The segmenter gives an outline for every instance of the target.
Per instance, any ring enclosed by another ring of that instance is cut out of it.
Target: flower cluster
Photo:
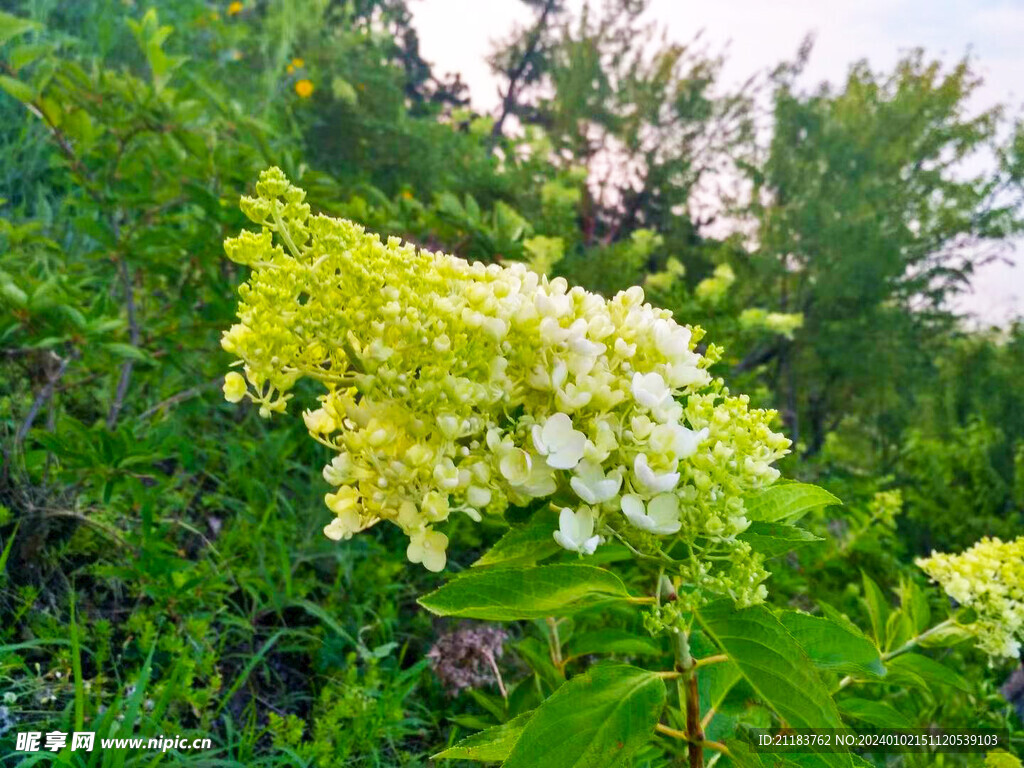
[[[1004,542],[997,538],[984,538],[968,550],[958,555],[934,553],[930,558],[917,560],[916,564],[941,585],[948,595],[963,606],[974,609],[978,619],[968,627],[974,634],[981,649],[991,656],[1018,657],[1024,637],[1024,536],[1013,541]]]
[[[587,555],[613,537],[638,550],[657,550],[668,536],[687,541],[694,575],[744,603],[763,599],[765,571],[749,546],[735,538],[747,527],[743,496],[776,480],[772,463],[787,452],[789,441],[769,428],[774,412],[751,409],[745,396],[733,396],[706,371],[721,351],[711,345],[703,356],[694,350],[702,332],[675,323],[670,312],[650,306],[637,286],[608,299],[530,271],[523,264],[485,265],[422,250],[393,238],[384,242],[352,222],[311,214],[302,193],[277,168],[262,173],[255,197],[242,198],[242,211],[262,228],[225,241],[228,257],[251,268],[250,280],[240,287],[239,322],[223,335],[222,346],[242,361],[245,376],[229,373],[223,389],[228,400],[253,399],[264,417],[284,410],[299,377],[315,378],[326,388],[318,407],[303,414],[310,435],[336,453],[322,474],[333,489],[325,498],[334,518],[324,529],[329,538],[344,539],[385,519],[409,535],[408,559],[436,572],[445,566],[448,539],[437,527],[452,515],[501,515],[507,507],[551,503],[562,509],[556,540],[565,548]]]
[[[433,670],[441,682],[450,693],[455,694],[466,688],[479,688],[487,684],[496,682],[503,687],[497,662],[504,654],[504,642],[509,638],[504,629],[496,626],[477,625],[462,627],[439,637],[427,654]]]

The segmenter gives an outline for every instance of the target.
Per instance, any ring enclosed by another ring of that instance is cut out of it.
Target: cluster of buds
[[[306,376],[324,385],[318,407],[303,414],[310,435],[335,453],[322,475],[333,488],[324,499],[334,516],[324,533],[341,540],[386,519],[409,535],[408,559],[436,572],[445,566],[448,538],[439,528],[452,515],[501,515],[509,505],[555,504],[561,511],[559,530],[552,533],[561,546],[586,555],[614,536],[640,548],[661,547],[664,537],[684,538],[693,557],[693,577],[746,604],[763,599],[765,573],[757,556],[736,536],[747,527],[743,496],[773,482],[778,474],[771,464],[787,452],[790,441],[770,429],[775,413],[750,408],[746,396],[734,396],[706,370],[721,354],[717,347],[695,351],[703,331],[677,324],[669,311],[648,305],[637,286],[608,299],[530,271],[523,264],[486,265],[416,248],[393,237],[385,242],[352,222],[311,214],[303,194],[277,168],[263,172],[253,197],[242,198],[242,210],[262,231],[246,231],[224,243],[229,258],[252,269],[248,281],[240,287],[239,322],[223,335],[222,347],[240,360],[244,374],[228,373],[224,393],[229,400],[252,399],[265,417],[285,410],[295,381]]]
[[[933,553],[931,557],[915,561],[933,580],[939,583],[948,595],[959,604],[976,611],[977,619],[967,627],[974,635],[981,650],[993,657],[1019,657],[1024,636],[1024,536],[1008,542],[986,537],[961,554],[947,554]]]

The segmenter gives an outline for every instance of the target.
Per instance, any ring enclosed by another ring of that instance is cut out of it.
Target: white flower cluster
[[[452,514],[499,515],[509,506],[552,502],[562,510],[555,539],[565,548],[587,555],[611,536],[679,536],[714,553],[743,575],[736,587],[747,601],[757,599],[763,569],[736,535],[746,528],[742,495],[771,483],[778,476],[771,464],[786,452],[789,442],[769,428],[774,413],[749,409],[746,397],[733,397],[706,372],[718,350],[703,356],[694,351],[699,332],[675,323],[670,312],[647,305],[639,287],[606,299],[558,278],[550,280],[517,264],[487,266],[417,249],[394,238],[385,243],[352,222],[310,215],[301,194],[275,168],[262,174],[257,198],[243,198],[243,209],[263,230],[226,241],[228,256],[253,268],[240,292],[239,323],[224,334],[223,347],[244,362],[245,379],[230,373],[224,389],[229,400],[254,399],[264,415],[282,410],[298,377],[317,378],[325,387],[320,407],[303,415],[310,434],[337,453],[322,475],[335,488],[325,499],[335,516],[324,532],[341,540],[384,519],[396,524],[409,536],[408,558],[434,571],[444,567],[448,538],[436,528]],[[712,577],[710,562],[696,566],[695,577]]]

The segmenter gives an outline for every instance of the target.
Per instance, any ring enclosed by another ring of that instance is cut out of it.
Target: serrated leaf
[[[27,294],[18,286],[12,282],[4,281],[0,283],[0,296],[8,303],[16,307],[21,308],[26,307],[28,300]]]
[[[840,700],[839,705],[840,711],[846,716],[880,728],[909,728],[913,725],[906,717],[887,702],[870,700],[852,697]]]
[[[750,544],[752,548],[770,558],[785,554],[795,549],[824,539],[813,534],[805,529],[783,523],[773,522],[754,522],[737,538]]]
[[[698,675],[698,684],[700,699],[701,711],[706,712],[711,709],[718,710],[725,698],[742,676],[736,664],[732,660],[713,664],[701,669]],[[713,719],[712,724],[716,723]]]
[[[762,760],[760,754],[752,749],[750,742],[739,739],[729,739],[725,742],[730,751],[730,762],[737,768],[762,768],[766,765]],[[789,763],[784,759],[788,756],[782,754],[765,754],[771,761],[772,768],[776,768],[777,765],[785,768]]]
[[[812,509],[829,505],[842,505],[841,501],[831,493],[817,486],[801,483],[780,483],[769,487],[745,499],[745,513],[747,518],[753,522],[794,522]]]
[[[24,82],[6,75],[0,75],[0,88],[19,101],[27,104],[32,102],[35,97],[35,92],[33,88]]]
[[[36,22],[16,16],[0,11],[0,46],[17,37],[41,26]]]
[[[972,633],[968,630],[961,626],[955,624],[938,628],[924,634],[919,641],[919,645],[926,648],[945,648],[954,646],[967,640],[973,637]]]
[[[482,569],[465,573],[437,590],[419,599],[418,603],[434,614],[498,621],[539,618],[571,614],[589,607],[615,601],[628,600],[630,596],[621,580],[612,572],[587,565],[557,564],[524,568]]]
[[[949,686],[970,694],[974,689],[959,673],[941,663],[921,654],[911,653],[905,653],[890,660],[887,665],[891,673],[898,676],[902,674],[917,677],[929,687],[936,685]]]
[[[662,649],[651,637],[634,634],[623,630],[611,629],[606,629],[574,635],[568,645],[568,656],[577,657],[590,654],[615,653],[641,655],[657,655],[662,653]]]
[[[804,650],[793,638],[779,620],[766,607],[758,606],[736,610],[730,600],[720,600],[700,610],[696,616],[704,630],[726,653],[761,699],[779,714],[790,726],[800,728],[842,728],[842,722],[835,704]],[[851,766],[849,753],[820,754],[823,765]]]
[[[829,619],[788,610],[778,616],[783,625],[802,647],[816,666],[845,674],[863,674],[882,677],[886,672],[878,648],[858,630],[853,630],[847,625],[834,622]]]
[[[108,342],[101,345],[103,348],[116,356],[142,362],[150,360],[150,358],[144,350],[130,344],[115,342]]]
[[[665,684],[656,673],[626,665],[600,665],[568,681],[535,710],[504,764],[504,768],[535,768],[539,766],[557,766],[561,768],[612,768],[623,765],[629,756],[651,739],[666,699]]]
[[[36,44],[26,44],[20,45],[11,50],[9,57],[9,61],[10,65],[14,70],[18,70],[30,64],[43,55],[50,51],[52,47],[50,44],[42,43]]]
[[[494,726],[494,722],[480,716],[474,715],[462,715],[451,715],[447,719],[467,729],[478,730],[486,730]]]
[[[513,645],[520,659],[536,674],[537,678],[546,684],[552,692],[565,682],[566,676],[563,669],[555,666],[551,659],[549,647],[536,637],[526,637]]]
[[[505,760],[514,745],[519,738],[527,722],[533,714],[533,710],[523,713],[505,723],[492,727],[466,738],[437,754],[433,755],[431,759],[458,759],[485,762],[500,762]]]
[[[889,603],[876,583],[867,574],[862,572],[862,579],[864,591],[863,601],[870,618],[874,637],[879,647],[886,648],[887,634],[886,630],[890,609]]]
[[[513,528],[504,534],[493,547],[473,563],[473,567],[533,563],[558,552],[561,548],[554,540],[552,534],[558,527],[557,515],[548,505],[536,512],[525,524]]]

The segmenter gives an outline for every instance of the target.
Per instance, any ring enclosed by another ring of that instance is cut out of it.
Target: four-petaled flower
[[[545,457],[548,466],[557,469],[573,469],[583,457],[587,442],[586,435],[574,429],[571,418],[563,413],[556,413],[547,419],[543,426],[534,425],[532,431],[533,442],[538,452]]]
[[[568,508],[562,508],[559,517],[559,529],[553,532],[554,540],[565,549],[588,555],[593,554],[597,547],[603,540],[601,536],[594,534],[595,520],[593,510],[587,506],[582,506],[575,512]]]
[[[247,385],[243,376],[236,372],[229,372],[225,377],[223,387],[225,398],[228,402],[237,403],[243,399],[247,391]]]
[[[670,358],[676,358],[686,354],[689,350],[689,345],[692,335],[689,329],[669,320],[659,319],[654,322],[653,329],[655,344],[659,352]]]
[[[413,563],[421,563],[424,567],[433,572],[440,572],[444,568],[446,561],[446,549],[448,542],[448,537],[443,533],[427,529],[413,532],[410,537],[410,542],[407,548],[407,559]]]
[[[339,486],[349,481],[352,477],[353,465],[351,456],[347,452],[339,454],[332,459],[331,463],[325,466],[323,470],[323,476],[326,482],[334,486]]]
[[[643,500],[635,494],[626,494],[621,501],[621,509],[631,524],[640,529],[659,535],[669,535],[678,532],[681,527],[678,497],[670,493],[662,493],[651,499],[645,507]]]
[[[672,398],[672,393],[660,373],[654,372],[643,374],[638,372],[633,375],[631,382],[631,391],[636,401],[641,405],[652,410],[657,410],[668,404]]]
[[[322,408],[311,411],[304,411],[303,414],[304,423],[309,431],[314,434],[328,434],[334,431],[336,428],[333,418]]]
[[[673,443],[673,452],[678,460],[688,458],[695,453],[700,445],[709,435],[709,429],[705,427],[699,430],[691,430],[681,425],[672,425],[675,433]]]
[[[651,492],[662,492],[669,491],[676,487],[680,477],[679,472],[668,472],[660,474],[656,474],[649,465],[647,454],[640,453],[636,456],[634,462],[634,473],[639,484]]]
[[[584,459],[576,468],[576,474],[570,478],[570,485],[579,498],[588,504],[593,505],[602,503],[611,499],[618,493],[622,482],[622,476],[616,473],[606,476],[599,463]]]

